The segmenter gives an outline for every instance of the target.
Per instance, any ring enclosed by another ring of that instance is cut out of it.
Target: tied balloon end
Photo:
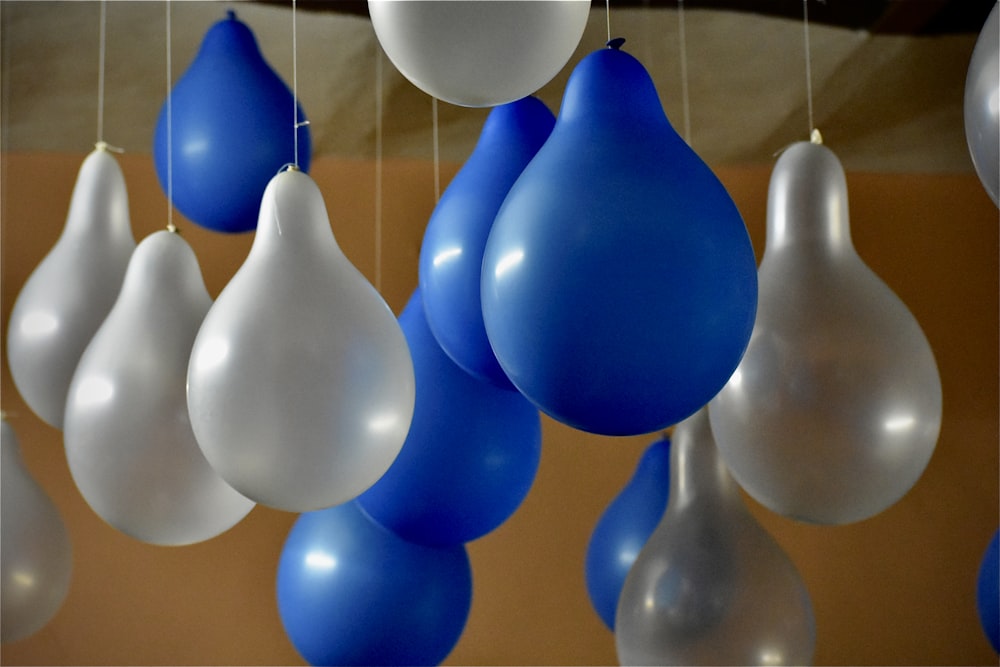
[[[113,146],[102,140],[95,142],[95,150],[99,151],[117,153],[122,155],[125,151],[124,149],[119,147]]]
[[[236,14],[235,10],[234,10],[230,8],[226,12],[226,16],[227,20],[229,20],[233,21],[238,20]]]
[[[168,222],[166,226],[166,231],[172,234],[180,235],[180,231],[172,222]]]
[[[823,144],[823,139],[821,134],[818,128],[813,128],[810,134],[810,141],[812,144],[821,145]]]
[[[606,43],[607,48],[615,50],[621,50],[621,47],[626,43],[626,39],[622,37],[616,37],[618,38],[609,39]]]

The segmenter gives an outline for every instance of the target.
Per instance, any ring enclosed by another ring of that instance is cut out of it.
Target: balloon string
[[[381,292],[382,270],[382,213],[383,143],[383,61],[380,43],[375,39],[375,92],[375,195],[375,210],[374,219],[375,243],[374,256],[375,260],[374,285],[376,291]]]
[[[610,0],[606,0],[605,4],[606,6],[606,13],[607,35],[607,41],[610,42],[612,38],[611,25]]]
[[[166,111],[167,155],[167,200],[168,216],[167,230],[171,232],[177,231],[173,221],[173,172],[172,155],[173,151],[172,132],[172,60],[171,11],[171,0],[166,0],[165,4],[166,20],[166,67],[167,89]]]
[[[808,0],[803,0],[803,20],[806,79],[807,99],[808,126],[807,131],[811,134],[814,127],[812,78],[810,36],[808,14]]]
[[[678,24],[681,76],[681,86],[683,117],[684,138],[686,143],[691,144],[691,129],[687,57],[685,16],[684,9],[684,0],[678,0]]]
[[[299,121],[298,108],[297,45],[297,29],[296,0],[291,0],[292,12],[292,46],[293,90],[293,133],[294,167],[297,171],[299,167],[299,129],[309,124],[308,120]]]
[[[100,5],[99,51],[98,76],[98,96],[97,119],[97,140],[98,144],[104,144],[104,100],[105,78],[106,33],[106,0],[101,0]]]
[[[440,163],[439,132],[438,101],[436,97],[432,97],[432,131],[433,153],[434,184],[435,206],[440,198]]]

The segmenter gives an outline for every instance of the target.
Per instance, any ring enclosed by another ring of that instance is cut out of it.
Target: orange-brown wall
[[[817,664],[954,665],[998,664],[980,628],[975,608],[976,577],[981,556],[998,523],[998,215],[974,176],[848,175],[852,228],[858,251],[911,308],[934,347],[943,380],[944,420],[939,445],[923,478],[902,501],[873,519],[845,527],[812,527],[773,515],[750,501],[751,509],[797,563],[812,596],[818,626]],[[181,548],[150,547],[116,532],[95,516],[76,491],[64,460],[60,433],[35,417],[16,394],[4,360],[2,368],[2,405],[20,439],[27,466],[60,508],[73,540],[75,564],[69,597],[53,621],[35,636],[0,648],[3,664],[244,664],[303,664],[282,631],[274,597],[276,562],[295,515],[259,507],[231,531],[207,543]],[[476,589],[466,631],[448,660],[448,664],[559,665],[615,665],[614,638],[591,609],[585,592],[583,560],[590,533],[603,508],[625,483],[650,437],[610,438],[585,434],[545,419],[542,463],[533,489],[519,511],[495,532],[469,545]],[[70,194],[83,155],[6,154],[0,196],[3,326],[24,280],[56,240],[65,218]],[[390,306],[398,313],[414,287],[422,231],[434,202],[432,167],[425,162],[388,160],[384,164],[381,289]],[[311,173],[324,193],[334,232],[347,255],[371,280],[375,274],[373,163],[320,158]],[[210,293],[215,297],[244,258],[253,237],[212,234],[174,217],[199,258]],[[121,156],[129,191],[133,228],[138,241],[167,223],[166,203],[148,156]],[[759,258],[762,253],[769,166],[719,170],[747,223]],[[445,165],[442,179],[446,184],[457,165]]]

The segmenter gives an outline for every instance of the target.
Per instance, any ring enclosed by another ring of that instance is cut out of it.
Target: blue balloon
[[[528,97],[493,109],[487,118],[474,151],[443,193],[427,225],[420,254],[419,277],[427,320],[440,346],[456,364],[474,376],[512,390],[513,386],[499,365],[490,346],[483,321],[480,294],[480,281],[483,251],[496,214],[513,183],[550,134],[556,118],[538,98]]]
[[[490,343],[504,372],[525,396],[553,418],[581,430],[608,435],[631,435],[659,430],[693,414],[721,389],[738,365],[749,340],[758,303],[756,265],[750,239],[736,206],[715,175],[670,126],[648,73],[636,59],[615,47],[585,56],[570,76],[556,124],[549,138],[517,179],[496,217],[484,252],[481,293],[484,322]]]
[[[613,631],[618,600],[627,575],[639,553],[661,520],[668,502],[670,482],[670,441],[665,437],[654,442],[645,450],[630,481],[605,509],[594,529],[587,550],[585,568],[587,590],[593,607],[607,627]]]
[[[310,134],[306,126],[295,128],[296,122],[305,122],[302,109],[293,105],[293,93],[266,62],[250,29],[230,11],[227,18],[214,24],[207,33],[195,59],[175,85],[160,111],[155,131],[153,153],[157,174],[164,191],[168,190],[168,158],[172,163],[173,180],[172,187],[173,203],[182,214],[199,225],[219,232],[243,232],[255,229],[263,192],[271,178],[285,165],[295,161],[295,132],[299,135],[299,168],[308,172],[311,148]],[[170,109],[170,150],[168,155],[168,102]]]
[[[302,657],[313,665],[435,665],[445,660],[463,631],[471,605],[472,585],[470,563],[464,546],[434,548],[410,543],[375,523],[353,502],[301,515],[294,524],[283,547],[277,571],[277,603],[286,634]]]
[[[982,627],[994,650],[1000,653],[1000,529],[994,535],[987,548],[980,566],[977,585],[977,609]]]
[[[436,546],[462,544],[493,531],[516,510],[530,490],[540,463],[541,428],[538,410],[521,395],[476,379],[457,367],[440,348],[427,325],[419,288],[398,318],[410,348],[416,381],[416,403],[410,430],[397,459],[383,477],[357,499],[360,505],[373,519],[409,541]]]

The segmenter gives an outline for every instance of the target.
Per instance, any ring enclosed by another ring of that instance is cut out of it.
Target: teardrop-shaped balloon
[[[592,606],[608,628],[614,631],[615,617],[619,597],[627,575],[639,553],[659,523],[668,501],[670,472],[670,440],[664,437],[652,443],[644,452],[631,479],[602,513],[591,536],[586,554],[585,571],[587,590]]]
[[[428,0],[417,2],[406,0],[369,0],[368,9],[378,40],[395,67],[418,88],[435,97],[461,106],[482,107],[507,103],[532,94],[549,82],[566,64],[576,49],[586,26],[590,8],[589,0]]]
[[[994,533],[983,555],[977,579],[977,590],[976,601],[977,611],[982,629],[994,650],[1000,653],[1000,529]]]
[[[648,73],[635,58],[613,47],[587,55],[572,73],[553,132],[514,184],[494,223],[484,253],[481,292],[485,329],[500,365],[516,387],[544,412],[577,429],[610,435],[639,434],[664,428],[693,413],[722,387],[738,363],[752,331],[757,292],[755,260],[748,233],[731,198],[716,177],[670,126]]]
[[[357,499],[359,504],[373,519],[409,541],[436,546],[466,543],[489,533],[513,514],[530,490],[541,459],[541,426],[538,411],[520,393],[504,390],[469,376],[452,362],[435,341],[423,313],[421,290],[416,290],[399,319],[413,359],[416,384],[416,402],[412,424],[399,456],[382,478]]]
[[[46,625],[60,608],[68,592],[72,573],[72,548],[69,536],[58,510],[24,465],[16,435],[5,417],[0,423],[0,520],[2,531],[0,538],[0,641],[7,643],[28,637]]]
[[[374,522],[353,502],[323,510],[303,514],[294,524],[283,547],[277,571],[277,605],[286,633],[300,655],[313,665],[436,665],[445,659],[462,634],[471,607],[472,575],[466,548],[461,545],[437,548],[411,543]]]
[[[292,168],[275,176],[264,193],[256,237],[246,260],[212,305],[195,339],[188,372],[188,404],[193,431],[208,461],[230,485],[247,497],[273,508],[302,512],[333,506],[357,497],[385,473],[401,449],[412,418],[415,396],[413,367],[407,344],[396,318],[376,290],[350,262],[335,241],[320,190],[307,174]]]
[[[716,450],[705,408],[676,427],[672,444],[670,498],[665,514],[636,560],[624,584],[617,611],[615,631],[618,658],[621,665],[811,665],[815,644],[815,624],[810,597],[793,563],[770,535],[756,522],[744,506],[738,488]]]
[[[440,346],[456,364],[475,377],[510,389],[514,388],[496,360],[483,323],[480,284],[483,253],[492,224],[503,201],[514,182],[550,134],[556,118],[538,98],[528,97],[493,109],[487,118],[474,151],[443,193],[427,225],[420,254],[419,277],[427,320]]]
[[[766,247],[760,268],[760,303],[753,336],[739,368],[711,404],[710,414],[721,454],[744,490],[771,510],[798,520],[824,524],[843,524],[871,517],[898,501],[919,480],[936,446],[942,415],[941,383],[933,352],[916,319],[889,287],[863,262],[852,244],[849,226],[846,176],[834,153],[822,145],[800,141],[786,150],[775,165],[769,188]]]
[[[62,427],[67,394],[71,378],[82,353],[115,301],[130,257],[135,247],[128,211],[128,198],[123,174],[117,160],[100,144],[83,162],[76,180],[64,229],[54,246],[25,282],[14,304],[9,323],[7,349],[10,371],[16,387],[30,408],[44,421],[57,428]]]
[[[967,72],[964,96],[964,125],[968,146],[975,170],[987,192],[995,204],[1000,205],[1000,5],[995,4],[986,21],[976,42]]]
[[[186,399],[186,371],[196,333],[212,302],[204,284],[195,254],[179,234],[160,231],[143,240],[133,255],[118,299],[82,356],[71,383],[67,404],[64,439],[69,467],[79,491],[94,511],[113,527],[134,538],[157,545],[182,545],[203,541],[223,533],[245,517],[255,505],[224,482],[204,458],[191,430]]]
[[[297,166],[308,172],[312,140],[301,107],[293,104],[293,93],[266,61],[250,28],[229,11],[227,17],[210,27],[193,62],[176,83],[160,111],[154,135],[153,154],[159,181],[165,192],[172,188],[173,203],[181,213],[201,226],[220,232],[244,232],[254,229],[263,192],[272,176],[284,165],[296,163],[295,137],[298,132]],[[168,185],[168,166],[172,163],[172,183]]]

